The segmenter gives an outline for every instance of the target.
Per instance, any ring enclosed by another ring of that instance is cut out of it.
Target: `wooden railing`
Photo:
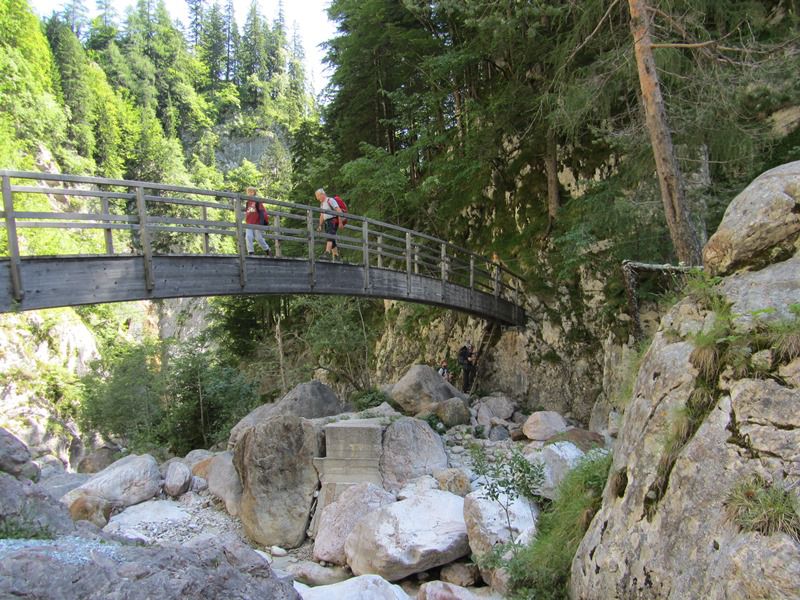
[[[20,278],[20,263],[23,258],[37,256],[142,256],[147,290],[154,287],[153,256],[198,255],[238,256],[241,287],[247,283],[245,229],[261,230],[272,248],[272,259],[307,260],[312,275],[326,243],[332,236],[316,231],[320,214],[332,212],[316,207],[258,197],[264,204],[270,217],[269,226],[244,224],[244,204],[248,198],[243,194],[145,182],[31,172],[1,171],[5,240],[0,239],[0,246],[10,261],[10,273],[14,297],[18,302],[24,293]],[[488,259],[436,237],[349,213],[348,224],[337,232],[335,238],[344,262],[364,266],[362,274],[364,291],[370,288],[370,273],[374,268],[405,272],[408,281],[414,275],[432,278],[504,299],[518,306],[523,283],[520,277]],[[35,236],[35,231],[40,229],[77,231],[56,248]]]

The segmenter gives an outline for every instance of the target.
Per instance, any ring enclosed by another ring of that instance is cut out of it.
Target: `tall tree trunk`
[[[654,155],[666,220],[678,260],[687,265],[701,265],[701,251],[699,238],[691,222],[685,196],[684,183],[675,154],[651,46],[650,29],[647,0],[628,0],[631,20],[630,25],[634,43],[634,47],[648,130]]]
[[[283,316],[281,308],[279,303],[279,308],[275,322],[275,336],[277,344],[279,367],[281,382],[282,396],[285,396],[288,392],[288,388],[285,365],[285,358],[283,344],[282,328],[281,325]]]
[[[550,231],[556,219],[560,203],[557,170],[557,147],[553,130],[548,130],[546,140],[545,170],[547,179],[548,215],[548,232]]]

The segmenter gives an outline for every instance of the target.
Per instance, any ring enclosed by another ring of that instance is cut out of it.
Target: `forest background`
[[[543,300],[567,297],[580,318],[580,274],[588,269],[602,278],[609,327],[625,300],[620,261],[677,262],[675,244],[663,208],[630,21],[630,7],[642,2],[536,0],[529,2],[466,0],[333,0],[328,13],[339,29],[326,50],[332,74],[321,106],[309,92],[300,43],[288,31],[281,14],[267,20],[254,0],[240,32],[228,3],[188,0],[189,22],[182,31],[169,18],[163,0],[141,0],[123,21],[114,15],[109,1],[97,1],[99,16],[88,23],[83,1],[66,2],[61,12],[39,20],[25,0],[8,0],[0,6],[0,168],[39,169],[239,191],[251,183],[268,197],[307,203],[320,185],[344,197],[353,212],[427,232],[500,259],[528,280],[528,294]],[[166,447],[177,453],[218,442],[242,413],[322,371],[364,405],[382,399],[374,387],[375,345],[397,310],[382,303],[331,298],[240,298],[213,300],[205,334],[190,341],[164,340],[129,327],[134,306],[112,305],[74,309],[101,339],[101,359],[90,376],[81,380],[59,367],[44,364],[38,384],[64,415],[77,417],[85,426],[123,439],[133,447]],[[672,0],[646,6],[664,111],[692,228],[701,241],[714,228],[730,199],[760,171],[800,157],[800,49],[797,0]],[[71,241],[41,237],[27,239],[27,250],[35,255]],[[435,320],[440,310],[414,307],[415,322]]]

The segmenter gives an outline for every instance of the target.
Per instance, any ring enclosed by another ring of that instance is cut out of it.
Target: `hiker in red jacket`
[[[268,225],[269,221],[269,217],[264,206],[261,202],[254,199],[257,194],[256,187],[247,187],[245,193],[250,198],[246,201],[245,212],[245,223],[252,225]],[[263,236],[263,231],[246,228],[245,239],[247,251],[249,255],[254,255],[254,237],[267,256],[270,256],[270,248]]]

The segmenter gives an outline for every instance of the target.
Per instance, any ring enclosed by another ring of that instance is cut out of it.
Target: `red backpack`
[[[348,210],[347,206],[340,196],[336,195],[335,194],[334,199],[338,205],[342,212],[346,214]],[[338,226],[343,227],[347,225],[348,220],[346,216],[342,215],[343,216],[337,217],[339,220]]]

